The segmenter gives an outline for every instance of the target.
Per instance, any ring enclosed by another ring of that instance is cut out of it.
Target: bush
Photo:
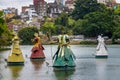
[[[90,45],[93,44],[97,44],[97,42],[95,41],[81,41],[80,44]]]
[[[38,29],[35,27],[25,27],[27,28],[22,28],[18,33],[19,38],[23,41],[21,42],[22,44],[27,45],[34,44],[31,42],[32,41],[30,40],[34,38],[34,34],[35,32],[38,33]]]

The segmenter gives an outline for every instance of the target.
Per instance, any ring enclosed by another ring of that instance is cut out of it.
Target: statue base
[[[95,55],[95,58],[108,58],[108,55]]]
[[[7,62],[7,65],[24,65],[24,62]]]
[[[75,70],[75,66],[53,66],[54,70]]]
[[[45,58],[29,58],[32,60],[45,60]]]

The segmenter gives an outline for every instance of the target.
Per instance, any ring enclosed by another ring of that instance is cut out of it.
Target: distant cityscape
[[[61,12],[65,11],[66,13],[70,13],[74,8],[74,6],[75,0],[55,0],[54,2],[48,3],[44,0],[33,0],[33,4],[31,4],[28,6],[22,6],[21,8],[21,12],[19,16],[18,13],[18,9],[17,9],[14,7],[9,7],[5,9],[3,9],[4,13],[6,18],[8,19],[18,16],[21,18],[22,22],[25,22],[27,26],[28,25],[32,25],[35,26],[39,28],[42,23],[43,20],[45,16],[49,17],[52,22],[52,19],[57,18],[57,17]],[[117,5],[116,0],[96,0],[99,2],[97,3],[102,3],[109,7],[115,7]],[[8,23],[9,30],[10,29],[12,29],[17,30],[23,27],[23,24],[18,24]]]

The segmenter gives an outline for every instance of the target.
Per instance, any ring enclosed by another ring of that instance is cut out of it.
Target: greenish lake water
[[[0,51],[0,80],[119,80],[120,76],[120,45],[107,45],[109,55],[107,59],[98,59],[94,58],[95,50],[97,45],[88,45],[90,46],[84,45],[71,45],[71,48],[76,57],[76,66],[75,71],[54,71],[52,65],[52,57],[56,51],[57,49],[57,45],[43,45],[45,49],[44,52],[46,56],[46,60],[44,61],[31,61],[29,58],[29,57],[31,53],[32,45],[30,45],[25,46],[21,46],[21,48],[25,61],[25,62],[24,66],[7,66],[7,64],[4,60],[5,58],[6,60],[10,52],[10,50],[2,51]],[[46,62],[50,63],[49,64],[49,66],[46,65]],[[28,55],[28,57],[24,56],[27,55]]]

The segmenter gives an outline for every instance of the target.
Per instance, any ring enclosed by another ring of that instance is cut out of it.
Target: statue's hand
[[[33,41],[35,40],[31,39],[32,42],[35,42]]]

